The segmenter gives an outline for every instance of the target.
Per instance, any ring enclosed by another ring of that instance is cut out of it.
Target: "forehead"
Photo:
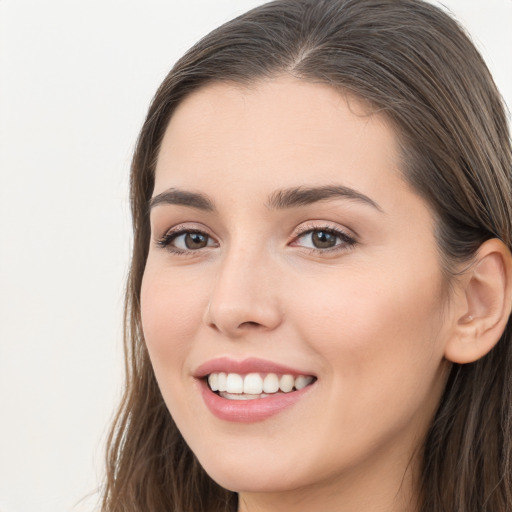
[[[155,194],[171,187],[196,187],[200,183],[210,188],[219,183],[229,183],[231,187],[251,180],[253,188],[300,186],[342,182],[346,186],[356,187],[369,194],[393,177],[402,188],[404,184],[399,172],[400,160],[395,131],[382,115],[373,113],[362,101],[322,84],[315,84],[288,77],[282,77],[260,82],[249,88],[233,84],[216,83],[206,86],[187,97],[175,111],[165,133],[157,163]]]

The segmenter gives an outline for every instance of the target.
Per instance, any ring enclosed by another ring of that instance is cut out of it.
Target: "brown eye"
[[[299,236],[296,239],[292,245],[306,248],[315,251],[329,252],[331,250],[338,250],[346,249],[355,245],[357,240],[340,230],[331,228],[319,228],[317,229],[311,229],[304,232]]]
[[[157,242],[160,247],[166,248],[172,252],[177,253],[183,253],[202,250],[200,249],[215,247],[218,245],[213,238],[206,233],[200,231],[188,230],[179,230],[181,231],[167,233]]]
[[[183,236],[184,240],[183,241],[186,249],[191,250],[195,250],[203,248],[207,246],[209,237],[202,233],[196,232],[191,233],[187,233]]]
[[[337,244],[338,237],[332,233],[326,231],[318,230],[320,231],[315,231],[311,233],[311,242],[314,247],[318,249],[327,249],[333,247]]]

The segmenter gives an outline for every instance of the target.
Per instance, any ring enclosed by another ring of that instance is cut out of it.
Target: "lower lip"
[[[278,393],[261,399],[241,400],[232,400],[223,398],[210,390],[209,386],[204,380],[199,381],[203,399],[210,412],[219,419],[232,422],[247,423],[262,421],[279,413],[294,405],[299,401],[307,394],[314,384],[312,384],[300,390],[287,393]]]

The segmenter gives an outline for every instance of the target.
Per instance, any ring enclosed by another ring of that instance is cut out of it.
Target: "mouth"
[[[272,373],[256,373],[256,372],[245,374],[221,372],[212,372],[206,378],[207,383],[210,390],[222,398],[229,400],[250,400],[263,399],[282,394],[287,394],[299,391],[313,384],[316,380],[315,376]]]
[[[250,358],[239,361],[226,357],[222,357],[208,361],[195,370],[193,375],[199,385],[199,391],[208,410],[218,419],[229,422],[253,423],[266,420],[291,408],[295,408],[296,404],[303,403],[313,392],[318,377],[302,369],[297,369],[273,362],[256,358]]]

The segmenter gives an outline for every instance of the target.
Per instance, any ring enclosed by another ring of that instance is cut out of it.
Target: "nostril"
[[[238,326],[240,327],[238,328],[244,328],[244,327],[252,329],[256,328],[261,327],[261,324],[251,321],[247,321],[249,322],[244,322]]]

